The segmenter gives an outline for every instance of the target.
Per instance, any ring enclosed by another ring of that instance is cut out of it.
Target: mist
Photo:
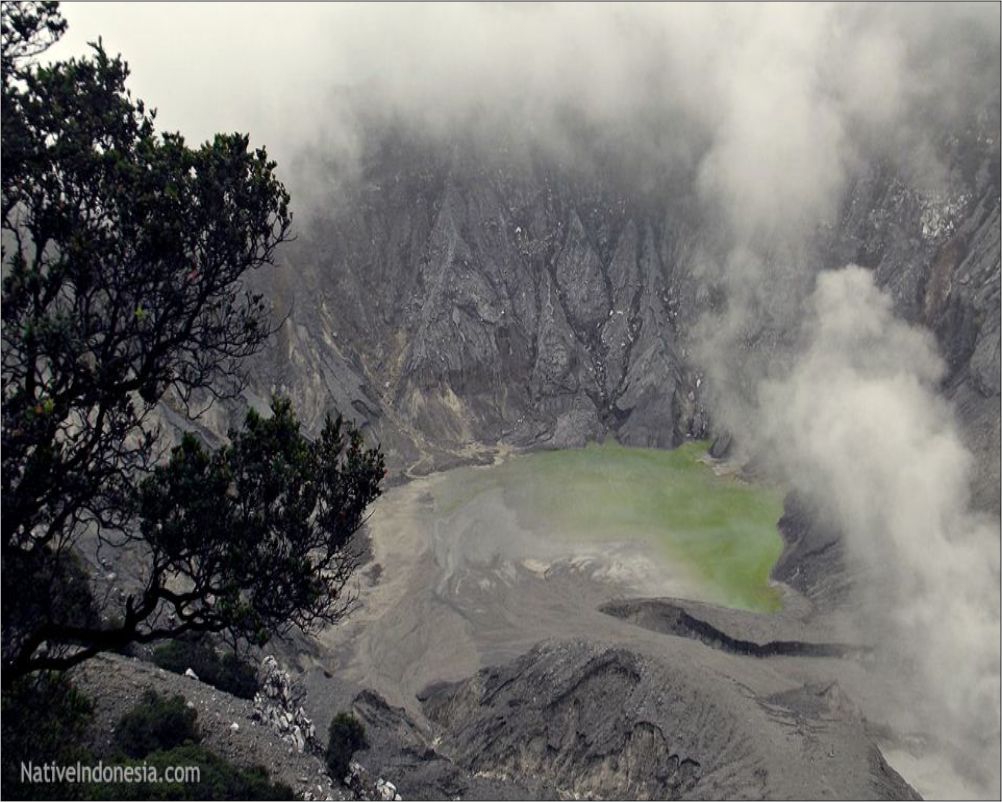
[[[88,2],[65,7],[69,30],[52,57],[81,53],[100,36],[110,52],[122,52],[133,68],[132,91],[158,108],[160,126],[200,142],[217,131],[250,131],[255,145],[267,144],[305,208],[316,173],[304,159],[322,155],[342,179],[349,175],[375,125],[393,120],[425,136],[453,139],[464,133],[529,141],[570,158],[587,156],[574,148],[583,127],[637,159],[691,167],[708,210],[724,215],[735,237],[764,239],[814,225],[833,210],[848,166],[866,146],[908,162],[933,185],[944,178],[935,163],[934,139],[998,82],[996,72],[983,69],[998,45],[998,10],[980,4],[920,5],[904,10],[885,5],[628,4],[333,4],[263,3],[239,8],[225,3],[120,5]]]
[[[761,382],[756,434],[761,448],[781,466],[788,482],[816,503],[845,534],[848,555],[863,578],[865,616],[857,626],[868,641],[877,644],[877,669],[894,678],[889,717],[905,732],[933,733],[990,794],[997,785],[999,713],[999,543],[998,524],[970,510],[968,486],[971,458],[961,444],[949,406],[935,394],[944,366],[930,334],[895,319],[889,297],[874,286],[872,273],[855,265],[821,275],[807,309],[804,344],[787,377]]]
[[[986,792],[998,794],[999,674],[999,524],[973,511],[969,499],[971,460],[938,387],[945,368],[931,335],[894,317],[892,302],[861,266],[820,273],[807,255],[818,230],[834,222],[852,173],[863,163],[886,160],[932,198],[948,199],[957,190],[941,154],[944,141],[976,114],[998,114],[999,6],[989,4],[659,5],[188,5],[95,3],[64,7],[70,30],[53,57],[80,52],[100,34],[109,50],[123,53],[134,69],[133,91],[159,108],[159,124],[198,141],[219,130],[246,130],[278,160],[300,216],[323,208],[357,177],[361,160],[381,126],[394,125],[436,142],[525,143],[585,169],[596,143],[618,150],[626,162],[680,177],[680,188],[694,197],[708,233],[695,258],[707,283],[723,288],[726,301],[701,320],[694,351],[714,390],[712,417],[750,451],[766,453],[783,480],[814,500],[845,534],[849,559],[872,581],[860,634],[878,645],[877,668],[899,678],[901,727],[937,734],[955,756],[968,755]]]

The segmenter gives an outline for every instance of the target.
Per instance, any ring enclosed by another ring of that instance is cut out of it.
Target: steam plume
[[[957,753],[965,753],[986,790],[997,784],[999,711],[999,544],[998,528],[968,509],[968,477],[971,459],[960,443],[949,408],[934,391],[945,369],[930,335],[895,319],[889,298],[875,287],[870,271],[853,266],[819,276],[806,319],[807,341],[787,377],[762,383],[758,419],[762,443],[783,466],[790,483],[817,502],[846,535],[848,556],[865,581],[860,583],[866,596],[864,633],[877,645],[880,668],[893,674],[897,691],[895,722],[907,731],[934,732]]]

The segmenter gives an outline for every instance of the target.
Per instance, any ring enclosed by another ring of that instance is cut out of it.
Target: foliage
[[[288,400],[276,399],[269,419],[249,410],[243,431],[230,431],[230,444],[210,455],[193,436],[186,436],[165,465],[158,467],[143,484],[141,496],[142,534],[153,552],[154,571],[186,577],[188,591],[162,590],[181,620],[202,630],[238,632],[262,645],[272,632],[338,620],[354,600],[344,590],[358,560],[348,543],[363,521],[367,505],[378,496],[384,470],[382,454],[365,447],[358,429],[330,417],[314,442],[304,437]]]
[[[251,150],[246,134],[221,135],[195,149],[178,134],[155,132],[153,114],[126,89],[127,65],[95,43],[91,57],[39,66],[32,60],[66,29],[55,4],[13,3],[0,7],[3,41],[2,134],[5,164],[0,178],[3,243],[2,567],[5,590],[57,575],[85,532],[93,532],[102,549],[128,550],[131,558],[144,560],[145,587],[101,610],[107,625],[80,616],[73,603],[25,608],[3,619],[4,685],[36,670],[65,669],[97,653],[193,631],[229,632],[261,643],[275,627],[336,620],[348,602],[340,594],[353,565],[343,548],[378,490],[383,458],[361,447],[357,430],[331,422],[315,444],[305,440],[286,401],[276,405],[277,424],[252,414],[230,448],[210,455],[189,435],[166,465],[154,411],[163,403],[194,417],[200,403],[237,395],[246,381],[241,361],[262,348],[271,331],[264,297],[247,289],[247,277],[256,268],[271,264],[291,225],[288,196],[264,150]],[[18,593],[6,604],[21,605]]]
[[[145,465],[155,455],[149,431],[143,426],[150,410],[169,387],[182,400],[238,377],[240,359],[257,351],[268,335],[263,297],[239,291],[238,282],[246,271],[269,262],[289,227],[288,198],[263,150],[249,153],[246,135],[221,135],[197,149],[188,148],[180,134],[155,134],[152,115],[126,91],[127,65],[96,44],[93,57],[3,74],[2,226],[13,246],[5,255],[3,284],[4,458],[4,543],[27,547],[53,543],[81,520],[116,526],[128,520],[133,467]],[[21,7],[4,5],[4,30],[16,29]]]
[[[141,702],[123,716],[115,730],[115,742],[124,754],[137,759],[156,751],[165,750],[191,743],[200,743],[201,735],[196,725],[197,714],[194,709],[187,707],[183,696],[165,697],[152,690],[146,690]]]
[[[7,654],[16,647],[18,634],[30,630],[40,621],[54,621],[64,626],[83,627],[98,627],[99,616],[86,571],[78,557],[71,552],[54,553],[46,548],[32,551],[14,550],[4,554],[3,568],[1,573],[3,602],[2,611],[3,653]]]
[[[84,734],[93,717],[93,705],[61,675],[42,674],[19,680],[4,691],[2,697],[2,756],[1,760],[3,797],[7,798],[28,799],[71,799],[81,793],[79,787],[66,783],[21,783],[21,763],[38,765],[54,762],[64,765],[91,761],[90,753],[83,745]]]
[[[343,780],[348,773],[351,759],[355,752],[368,747],[364,727],[357,717],[350,713],[341,712],[336,715],[330,724],[326,760],[330,775],[334,779]]]
[[[259,688],[256,668],[232,651],[220,655],[205,636],[188,634],[155,648],[152,660],[160,667],[181,675],[190,667],[200,680],[240,698],[252,699]]]
[[[26,62],[43,52],[65,32],[66,24],[58,12],[58,3],[50,0],[43,2],[28,2],[22,1],[5,3],[8,7],[0,20],[0,34],[2,34],[2,49],[0,49],[0,62],[4,74],[21,75]]]

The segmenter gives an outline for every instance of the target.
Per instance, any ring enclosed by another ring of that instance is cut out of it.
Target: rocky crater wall
[[[694,327],[701,317],[727,303],[722,290],[704,277],[700,261],[722,247],[717,233],[704,218],[685,176],[648,177],[641,192],[610,168],[572,169],[530,152],[488,151],[471,143],[427,143],[390,130],[373,136],[358,181],[343,188],[336,206],[306,218],[269,290],[287,321],[253,372],[258,400],[279,389],[292,395],[313,426],[332,405],[370,425],[401,466],[443,467],[483,446],[566,447],[611,434],[626,445],[665,447],[714,433],[709,382],[694,358]],[[976,489],[982,506],[997,509],[999,446],[999,206],[998,137],[983,126],[943,145],[953,168],[944,187],[928,191],[882,163],[867,163],[853,174],[836,219],[820,227],[803,257],[808,272],[855,262],[873,270],[901,315],[934,331],[948,367],[942,390],[952,402],[979,467]]]

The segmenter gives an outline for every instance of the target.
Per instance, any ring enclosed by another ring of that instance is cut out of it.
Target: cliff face
[[[576,178],[532,163],[518,167],[486,164],[449,149],[409,148],[398,143],[375,154],[361,184],[342,199],[342,210],[313,225],[290,256],[296,276],[284,286],[284,300],[294,308],[287,353],[313,360],[335,349],[365,377],[374,403],[397,428],[408,430],[411,438],[454,449],[470,442],[571,445],[611,432],[632,445],[669,446],[705,431],[706,417],[696,397],[697,376],[686,364],[684,310],[697,310],[694,283],[685,275],[672,276],[684,258],[691,234],[685,221],[667,219],[592,179]],[[295,393],[296,377],[285,373],[287,386]]]
[[[304,222],[271,291],[288,318],[273,348],[254,369],[259,394],[285,388],[313,426],[328,408],[337,407],[370,424],[401,465],[442,466],[457,455],[470,456],[478,445],[571,446],[609,433],[625,444],[664,447],[710,433],[707,384],[693,356],[692,327],[704,312],[720,302],[720,292],[698,276],[699,255],[715,247],[716,234],[701,218],[686,179],[645,175],[637,182],[610,168],[590,167],[587,175],[541,156],[456,144],[429,144],[395,133],[373,139],[358,180],[339,191],[337,205]],[[989,124],[947,143],[948,189],[926,190],[886,166],[865,165],[852,176],[837,221],[818,232],[807,258],[814,271],[854,262],[874,270],[879,284],[891,291],[899,314],[934,331],[950,369],[942,390],[954,403],[969,443],[978,456],[980,500],[997,508],[999,417],[999,230],[998,135]]]
[[[974,493],[977,504],[999,514],[1000,286],[999,136],[996,122],[984,129],[974,125],[951,136],[944,146],[950,191],[922,192],[891,171],[875,168],[862,170],[847,195],[839,223],[829,237],[823,239],[820,254],[823,266],[836,266],[850,261],[874,269],[877,282],[891,294],[899,316],[932,330],[947,367],[941,390],[954,406],[964,441],[975,457]]]

